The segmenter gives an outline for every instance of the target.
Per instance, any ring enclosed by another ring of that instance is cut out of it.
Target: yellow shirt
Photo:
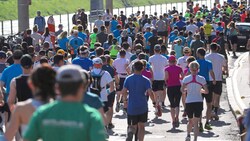
[[[211,35],[212,31],[212,27],[213,28],[211,24],[206,24],[205,23],[204,28],[205,35]]]

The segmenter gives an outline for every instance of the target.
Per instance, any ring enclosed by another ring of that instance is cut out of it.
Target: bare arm
[[[206,94],[210,93],[209,92],[209,91],[206,85],[204,85],[202,91],[201,89],[201,93]]]
[[[123,96],[124,108],[127,108],[128,104],[127,106],[127,101],[128,91],[127,93],[128,89],[124,87],[122,91]]]
[[[213,71],[214,70],[210,70],[209,72],[213,80],[212,79],[214,86],[216,84],[215,75]]]
[[[15,79],[12,79],[10,86],[10,91],[8,99],[8,103],[11,111],[13,110],[16,98],[17,91],[16,90],[16,83]]]
[[[184,94],[185,92],[186,94],[185,89],[187,85],[186,84],[182,84],[181,88],[181,92]]]
[[[7,141],[12,141],[12,140],[16,134],[18,130],[21,123],[20,119],[20,115],[18,107],[17,107],[12,114],[10,121],[8,125],[5,133],[5,138],[6,136]]]

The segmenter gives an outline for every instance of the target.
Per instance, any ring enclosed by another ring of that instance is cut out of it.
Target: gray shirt
[[[205,45],[203,41],[199,40],[194,40],[192,41],[191,42],[191,47],[192,53],[194,57],[197,57],[196,54],[197,49],[201,47],[205,47]]]
[[[104,25],[104,21],[102,20],[98,20],[100,19],[96,20],[94,24],[98,29],[98,34],[100,31],[100,27]]]
[[[163,32],[167,30],[165,21],[163,20],[158,20],[156,23],[156,27],[158,32]]]

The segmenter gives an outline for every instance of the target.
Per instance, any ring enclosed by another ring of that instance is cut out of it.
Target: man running
[[[211,61],[213,66],[213,70],[215,75],[216,85],[212,85],[211,88],[213,95],[213,100],[212,104],[215,116],[214,118],[217,120],[219,119],[218,114],[219,105],[220,101],[220,97],[222,92],[222,74],[223,70],[227,72],[227,62],[223,55],[222,55],[218,53],[219,45],[215,43],[213,43],[210,45],[211,53],[206,55],[206,59]],[[210,80],[212,79],[210,75]]]
[[[208,60],[205,59],[206,51],[204,48],[199,48],[197,51],[197,58],[198,56],[197,62],[198,62],[200,66],[200,70],[198,74],[202,76],[206,79],[209,90],[209,94],[203,94],[203,98],[207,99],[206,100],[207,105],[206,118],[205,129],[210,130],[212,130],[211,126],[209,122],[210,118],[211,118],[212,106],[212,94],[210,88],[211,88],[210,85],[214,85],[216,84],[215,75],[214,75],[212,63]],[[200,122],[199,129],[200,127],[200,132],[203,132],[202,118],[201,116]],[[212,79],[212,80],[210,83],[209,75],[211,75]]]
[[[191,72],[191,74],[187,76],[183,79],[183,83],[181,89],[182,93],[186,93],[187,91],[186,106],[186,110],[189,120],[188,124],[187,125],[187,134],[186,141],[191,141],[191,136],[190,134],[192,130],[192,127],[194,127],[194,141],[197,141],[197,137],[199,132],[198,123],[200,118],[202,114],[203,106],[203,100],[201,92],[205,94],[208,94],[208,89],[206,85],[206,81],[205,78],[199,75],[198,76],[199,65],[197,62],[193,62],[189,64],[189,68]]]
[[[165,80],[164,82],[165,77],[164,68],[168,65],[168,61],[166,57],[165,57],[160,54],[161,48],[161,46],[157,44],[157,45],[154,46],[154,52],[155,54],[149,58],[149,62],[152,66],[153,74],[153,81],[152,88],[155,94],[156,106],[156,114],[159,116],[161,116],[161,109],[162,103],[164,99],[164,93],[163,95],[164,86]]]
[[[124,87],[122,91],[123,95],[124,107],[128,107],[127,108],[128,117],[127,115],[128,128],[127,137],[126,141],[132,141],[133,136],[136,132],[137,129],[138,131],[138,137],[139,141],[143,141],[144,140],[145,130],[145,123],[147,122],[148,114],[148,108],[147,97],[145,93],[147,93],[152,96],[151,84],[149,79],[145,77],[141,74],[143,70],[143,62],[139,60],[135,62],[133,66],[134,70],[134,74],[131,75],[126,78],[124,83]]]

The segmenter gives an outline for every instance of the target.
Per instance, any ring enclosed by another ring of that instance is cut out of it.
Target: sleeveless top
[[[16,87],[17,97],[19,102],[22,101],[24,101],[28,99],[33,97],[32,94],[32,93],[29,87],[27,82],[29,77],[30,76],[24,75],[22,75],[20,76],[16,78],[15,77],[16,83]]]

